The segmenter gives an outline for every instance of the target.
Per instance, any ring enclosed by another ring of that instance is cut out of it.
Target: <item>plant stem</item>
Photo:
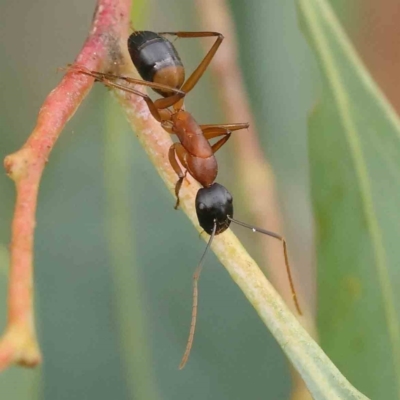
[[[20,150],[6,157],[4,163],[7,174],[16,183],[16,202],[12,228],[10,251],[11,255],[8,307],[8,319],[5,332],[0,342],[0,371],[13,363],[32,367],[41,362],[41,356],[36,334],[33,306],[34,301],[33,284],[33,250],[36,206],[40,180],[51,151],[63,128],[74,113],[93,84],[94,79],[68,71],[58,86],[49,94],[39,112],[36,127]],[[123,35],[122,30],[126,31],[129,23],[130,0],[98,0],[91,31],[81,51],[75,61],[89,69],[99,69],[111,61],[109,55],[120,53],[111,51],[118,48],[118,39]]]

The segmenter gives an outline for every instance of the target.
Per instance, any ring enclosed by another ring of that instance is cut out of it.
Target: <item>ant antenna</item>
[[[285,262],[287,274],[289,282],[294,303],[296,308],[299,315],[303,315],[298,301],[293,281],[287,252],[287,248],[286,241],[283,236],[279,235],[274,232],[262,229],[240,221],[236,220],[229,216],[227,217],[230,221],[249,229],[250,229],[254,232],[256,232],[264,234],[279,240],[282,242]]]
[[[209,240],[205,249],[198,265],[193,276],[193,293],[192,314],[189,335],[187,343],[184,354],[181,361],[179,365],[179,370],[183,369],[187,362],[190,354],[193,343],[196,324],[197,317],[198,301],[198,282],[200,275],[208,249],[211,245],[216,233],[217,226],[217,222],[218,221],[214,220],[214,224],[212,232]]]

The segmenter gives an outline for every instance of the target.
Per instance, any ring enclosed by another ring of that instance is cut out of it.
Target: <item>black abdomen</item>
[[[128,43],[128,48],[132,61],[142,78],[147,81],[153,82],[156,74],[166,67],[183,67],[181,60],[174,46],[170,41],[154,32],[148,31],[136,31],[129,36]]]

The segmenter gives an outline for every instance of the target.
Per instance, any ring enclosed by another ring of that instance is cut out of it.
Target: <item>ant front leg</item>
[[[179,194],[183,181],[186,176],[187,172],[187,168],[186,157],[187,152],[180,143],[173,143],[170,148],[168,155],[169,161],[172,167],[178,176],[179,178],[175,186],[176,203],[174,207],[176,209],[178,208],[180,203]],[[185,172],[183,172],[177,160],[178,157],[180,163],[183,165],[186,170]]]

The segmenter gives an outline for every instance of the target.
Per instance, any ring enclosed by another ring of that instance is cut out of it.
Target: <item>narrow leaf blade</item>
[[[318,58],[323,82],[323,95],[310,120],[309,140],[311,167],[312,194],[317,225],[319,312],[319,325],[322,347],[348,379],[363,392],[373,398],[400,398],[400,332],[399,328],[400,308],[400,299],[396,289],[400,282],[400,250],[397,243],[400,235],[400,122],[356,55],[326,0],[299,0],[299,8],[305,31]]]

